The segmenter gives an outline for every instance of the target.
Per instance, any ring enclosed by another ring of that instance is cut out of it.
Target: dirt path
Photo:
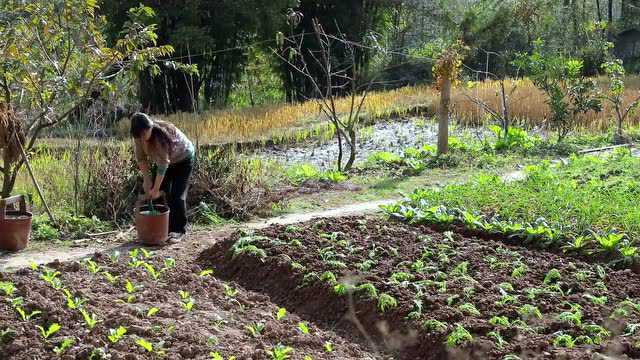
[[[243,223],[224,226],[218,229],[197,231],[190,235],[186,243],[179,246],[201,247],[210,245],[222,237],[237,229],[260,229],[276,224],[284,225],[307,221],[316,218],[325,217],[329,218],[374,213],[380,211],[380,205],[390,204],[400,199],[395,198],[357,203],[345,206],[309,212],[289,214],[266,219],[261,219]],[[54,248],[45,251],[39,250],[28,250],[17,253],[0,253],[0,271],[14,271],[21,268],[29,267],[32,263],[45,264],[56,260],[65,261],[81,259],[90,256],[95,253],[119,248],[126,249],[138,245],[132,242],[125,243],[119,242],[97,246],[91,245],[80,248]],[[502,175],[503,180],[507,182],[522,180],[525,176],[524,170],[516,170]]]
[[[260,229],[276,224],[286,225],[322,217],[338,217],[379,212],[381,205],[389,204],[399,199],[388,199],[354,204],[342,207],[312,212],[291,214],[243,223],[225,226],[215,230],[197,231],[190,235],[184,246],[197,247],[210,245],[220,238],[237,229]],[[32,263],[45,264],[56,260],[63,261],[82,259],[95,253],[113,249],[126,249],[138,244],[129,242],[101,246],[92,246],[81,248],[54,249],[45,251],[28,250],[13,254],[9,253],[0,255],[0,271],[14,271],[21,268],[29,267]]]

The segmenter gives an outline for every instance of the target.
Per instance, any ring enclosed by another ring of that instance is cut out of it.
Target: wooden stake
[[[48,216],[50,220],[54,227],[58,227],[53,216],[44,196],[40,187],[33,173],[33,171],[22,143],[17,133],[18,132],[14,132],[14,136],[15,136],[21,152],[24,161],[29,173],[30,177],[33,182],[35,187],[41,200],[42,201]]]

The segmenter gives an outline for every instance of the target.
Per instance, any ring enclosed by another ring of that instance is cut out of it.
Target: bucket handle
[[[144,195],[140,195],[137,200],[136,202],[135,209],[138,213],[139,212],[143,209],[141,208],[145,206],[148,204],[148,200],[146,200]],[[160,197],[156,200],[160,199],[165,203],[163,204],[168,204],[167,196],[165,192],[161,190],[160,195]]]
[[[17,195],[4,199],[0,199],[0,221],[4,221],[6,214],[6,209],[7,205],[12,205],[18,203],[19,207],[21,213],[27,213],[26,200],[24,195]]]

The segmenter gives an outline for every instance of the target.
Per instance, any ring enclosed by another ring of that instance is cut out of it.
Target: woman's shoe
[[[173,232],[169,234],[169,237],[168,242],[172,244],[178,243],[182,241],[184,239],[185,235],[184,233]]]

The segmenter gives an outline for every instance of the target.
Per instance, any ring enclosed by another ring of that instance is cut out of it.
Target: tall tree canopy
[[[148,21],[158,24],[158,43],[172,45],[175,49],[174,60],[184,63],[197,65],[199,74],[190,76],[169,66],[161,66],[161,75],[153,76],[148,72],[141,74],[139,82],[139,97],[144,109],[156,113],[169,113],[179,111],[193,111],[198,108],[199,93],[207,105],[221,106],[225,105],[233,84],[239,77],[247,60],[246,45],[253,44],[266,47],[275,37],[275,32],[284,25],[286,9],[293,5],[292,0],[144,0],[142,3],[155,9],[157,15]],[[129,8],[138,4],[140,0],[119,0],[106,2],[100,9],[106,15],[110,22],[107,32],[112,39],[122,30],[123,16]]]

